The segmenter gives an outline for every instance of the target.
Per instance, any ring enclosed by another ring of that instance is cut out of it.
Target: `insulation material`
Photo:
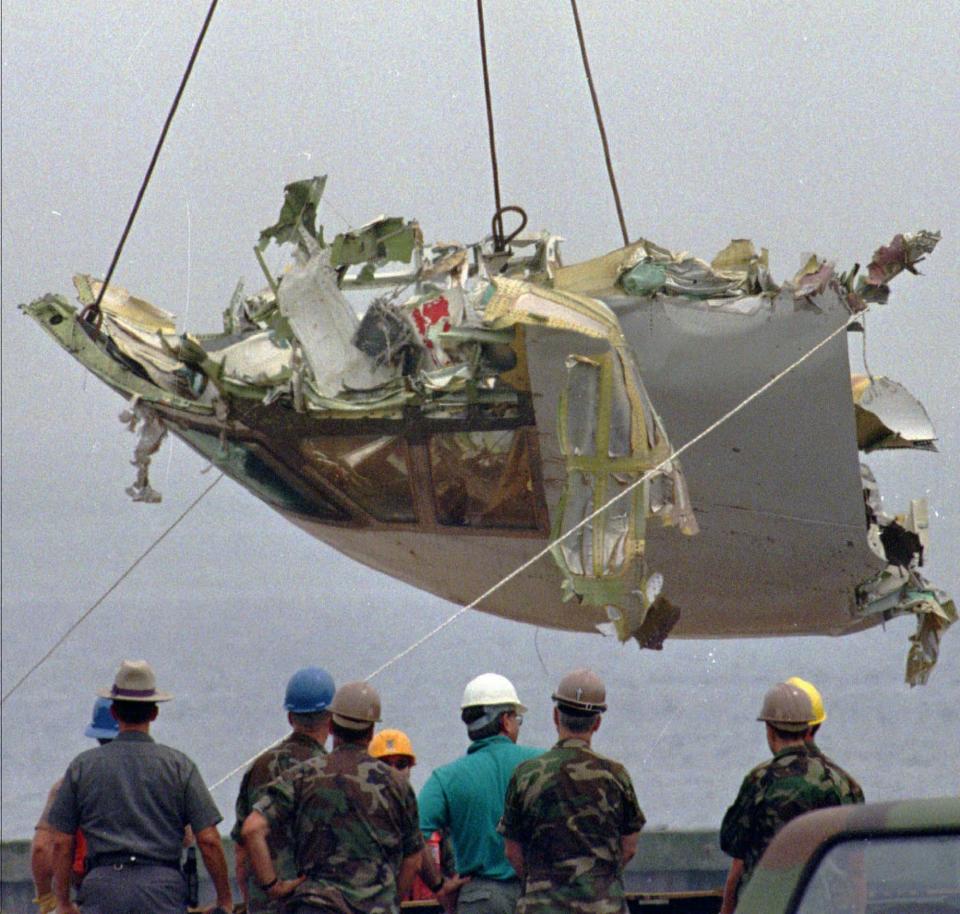
[[[134,502],[159,503],[162,499],[161,494],[152,488],[149,482],[149,468],[152,457],[158,450],[167,434],[167,430],[156,410],[134,397],[129,408],[120,414],[120,421],[124,422],[131,432],[135,432],[139,424],[139,436],[131,464],[137,467],[137,476],[134,484],[126,488],[126,492]]]

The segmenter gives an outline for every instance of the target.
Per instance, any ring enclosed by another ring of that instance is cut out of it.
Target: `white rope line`
[[[200,502],[223,478],[222,473],[197,496],[183,512],[148,546],[106,591],[87,609],[79,617],[43,656],[30,667],[17,682],[0,700],[0,706],[44,663],[45,663],[91,613],[104,602],[107,598],[159,544]]]
[[[848,328],[863,312],[858,315],[852,315],[825,338],[690,440],[675,450],[659,464],[645,473],[626,488],[547,545],[468,604],[459,608],[446,619],[423,636],[382,664],[364,678],[369,681],[437,635],[471,609],[525,571],[571,535],[649,479],[682,454],[709,435],[759,397]],[[211,791],[222,784],[252,762],[275,743],[271,743],[210,786]]]

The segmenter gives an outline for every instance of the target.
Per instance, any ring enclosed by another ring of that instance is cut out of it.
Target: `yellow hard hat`
[[[409,737],[402,731],[394,729],[385,729],[376,733],[369,745],[368,751],[370,755],[376,758],[397,755],[409,756],[415,763],[416,759]]]
[[[810,699],[814,716],[810,723],[811,726],[816,726],[822,724],[827,718],[821,693],[812,683],[798,677],[790,677],[786,682],[799,688],[805,692]]]

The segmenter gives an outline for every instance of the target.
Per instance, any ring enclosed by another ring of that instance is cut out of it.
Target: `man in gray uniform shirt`
[[[194,763],[183,752],[155,743],[149,734],[150,723],[158,716],[157,704],[173,697],[156,689],[154,672],[145,661],[123,661],[112,688],[99,694],[112,699],[111,712],[119,722],[119,734],[110,744],[81,753],[70,764],[47,818],[56,833],[54,844],[54,885],[60,914],[143,914],[182,914],[186,909],[186,883],[179,867],[185,826],[190,825],[216,891],[218,909],[232,910],[232,899],[227,867],[217,826],[222,819]],[[69,900],[73,837],[79,827],[87,840],[88,870],[81,886],[79,909]]]

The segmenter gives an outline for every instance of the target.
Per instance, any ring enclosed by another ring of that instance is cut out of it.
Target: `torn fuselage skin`
[[[249,297],[239,285],[226,309],[222,334],[176,334],[173,316],[115,287],[106,290],[97,321],[82,320],[61,296],[47,296],[24,308],[65,348],[132,403],[127,420],[143,423],[133,497],[154,500],[145,469],[166,428],[304,529],[368,564],[450,599],[467,602],[551,539],[554,570],[543,560],[481,609],[539,624],[583,630],[611,625],[619,637],[658,649],[671,631],[690,637],[851,631],[874,623],[874,598],[857,589],[857,614],[843,622],[836,607],[890,558],[853,544],[832,568],[818,569],[811,524],[833,524],[837,550],[856,514],[856,450],[840,455],[849,485],[842,498],[816,500],[815,484],[794,521],[776,499],[789,477],[761,453],[720,460],[723,441],[701,454],[691,451],[682,471],[666,431],[686,439],[707,425],[728,397],[735,401],[756,389],[772,368],[762,357],[745,367],[754,352],[780,352],[790,322],[800,320],[812,337],[887,294],[886,282],[933,250],[935,234],[905,235],[879,251],[864,278],[812,257],[792,281],[777,286],[751,242],[735,240],[710,263],[642,241],[585,263],[563,266],[557,236],[544,233],[516,237],[507,251],[495,251],[491,242],[424,244],[418,223],[385,216],[327,242],[315,220],[325,178],[288,185],[278,223],[262,231],[256,250],[269,287]],[[873,447],[932,445],[932,434],[898,391],[873,378],[857,402]],[[707,367],[725,379],[702,416],[688,401],[701,382],[685,380],[697,346],[729,354]],[[739,560],[771,604],[753,620],[736,615],[732,592]],[[792,614],[807,567],[824,576],[807,619]],[[293,246],[292,263],[278,278],[268,274],[261,251],[272,242]],[[89,306],[101,290],[96,280],[76,277],[80,303]],[[376,296],[361,319],[345,295],[357,291]],[[758,433],[755,420],[723,430],[753,444]],[[798,422],[797,436],[822,432],[813,413]],[[831,398],[843,386],[835,364],[830,362]],[[764,535],[768,569],[753,551]],[[671,346],[687,358],[660,364]],[[899,609],[931,616],[915,598],[909,608]],[[919,643],[929,657],[929,625]],[[814,378],[796,372],[796,387]]]

